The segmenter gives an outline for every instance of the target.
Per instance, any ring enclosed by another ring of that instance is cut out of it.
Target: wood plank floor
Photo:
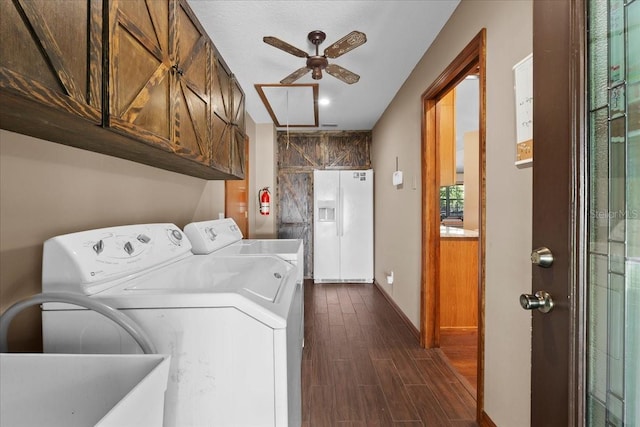
[[[474,397],[477,389],[477,328],[456,328],[446,329],[442,328],[440,331],[440,349],[450,363],[460,375],[464,378],[463,383],[466,381]]]
[[[303,426],[315,427],[320,426],[438,426],[466,427],[475,426],[475,400],[449,364],[439,349],[421,350],[416,339],[398,315],[375,286],[360,284],[314,284],[310,281],[305,281],[305,347],[303,353],[302,381],[303,395]]]

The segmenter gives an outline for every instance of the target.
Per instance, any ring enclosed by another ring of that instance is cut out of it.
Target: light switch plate
[[[395,171],[393,174],[392,181],[394,186],[401,185],[403,182],[403,172],[401,171]]]

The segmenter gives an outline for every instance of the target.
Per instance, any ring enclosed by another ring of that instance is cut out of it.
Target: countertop
[[[440,238],[478,238],[479,235],[478,230],[470,230],[454,227],[440,226]]]

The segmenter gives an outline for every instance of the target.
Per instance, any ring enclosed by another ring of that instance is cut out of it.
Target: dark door
[[[533,183],[533,248],[548,248],[554,257],[551,267],[532,265],[532,295],[542,290],[551,295],[555,306],[549,313],[532,310],[532,376],[531,425],[551,427],[575,425],[569,421],[577,398],[571,394],[577,372],[573,352],[576,346],[573,328],[577,312],[575,273],[578,266],[580,241],[577,232],[583,218],[576,203],[581,200],[577,155],[583,143],[581,130],[583,125],[579,113],[582,103],[580,64],[583,54],[579,27],[584,25],[577,10],[581,2],[535,1],[533,5],[533,63],[534,123],[533,138],[534,150]]]
[[[640,423],[640,369],[637,361],[640,357],[640,233],[640,54],[640,1],[613,1],[587,0],[574,2],[534,1],[534,109],[533,248],[547,247],[553,255],[552,266],[533,265],[532,293],[545,290],[554,301],[554,308],[546,314],[534,309],[532,320],[532,426],[628,426]],[[530,295],[520,303],[539,302]]]

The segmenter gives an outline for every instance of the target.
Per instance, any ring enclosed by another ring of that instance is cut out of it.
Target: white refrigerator
[[[341,282],[373,282],[373,170],[315,170],[314,175],[314,272],[314,283]]]

